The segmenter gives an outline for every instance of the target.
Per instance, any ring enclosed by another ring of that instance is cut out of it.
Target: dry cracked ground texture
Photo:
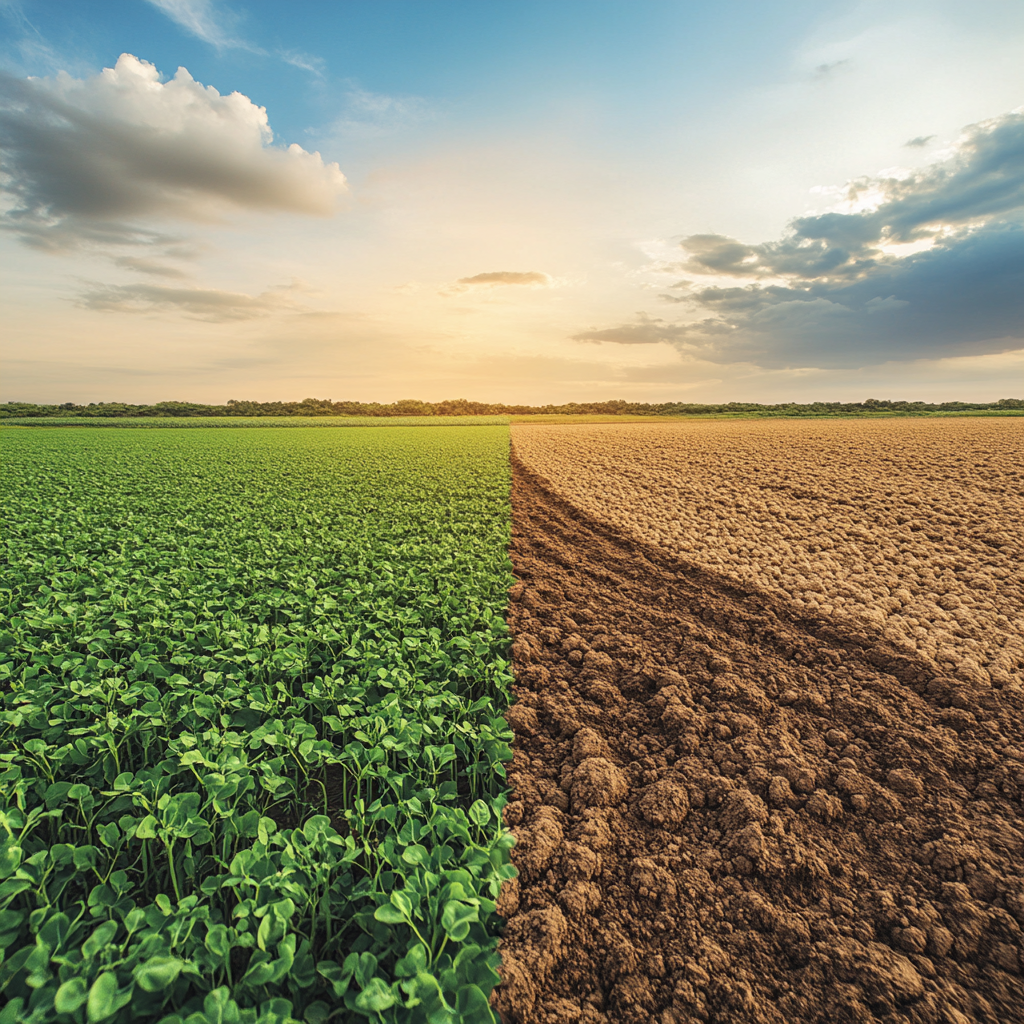
[[[506,1022],[620,1022],[1000,1022],[1023,1021],[1024,835],[1020,799],[1024,784],[1024,699],[1013,654],[1002,677],[976,657],[977,675],[907,644],[869,616],[812,613],[777,591],[643,540],[639,531],[603,521],[563,496],[581,476],[541,477],[521,458],[523,430],[514,439],[513,559],[518,579],[511,605],[518,701],[508,714],[516,735],[508,819],[519,839],[515,854],[521,877],[504,891],[503,981],[495,1000]],[[1008,609],[1003,576],[997,578],[992,604]]]

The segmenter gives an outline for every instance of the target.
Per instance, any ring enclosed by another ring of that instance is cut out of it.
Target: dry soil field
[[[517,832],[520,878],[503,895],[505,979],[497,998],[507,1020],[528,1022],[758,1022],[837,1021],[1004,1022],[1024,1020],[1024,834],[1020,800],[1024,787],[1022,505],[1024,421],[965,419],[813,422],[704,422],[680,425],[514,426],[514,654],[519,700],[509,715],[517,736],[508,819]]]

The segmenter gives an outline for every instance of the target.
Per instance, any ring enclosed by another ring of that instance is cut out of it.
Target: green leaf
[[[390,895],[390,903],[402,913],[406,918],[411,918],[413,909],[412,903],[409,897],[405,891],[397,890],[393,890]]]
[[[228,956],[232,947],[228,933],[228,928],[223,924],[216,924],[208,927],[204,942],[207,949],[221,960],[225,960]]]
[[[80,872],[84,872],[91,868],[95,867],[99,858],[99,850],[93,846],[81,846],[75,848],[73,855],[73,861],[75,866]]]
[[[89,1024],[96,1024],[109,1018],[130,1001],[131,995],[130,989],[126,992],[119,991],[116,975],[112,972],[106,972],[99,975],[93,983],[89,991],[87,999],[86,1013]]]
[[[116,849],[119,844],[120,836],[120,830],[115,822],[110,822],[106,824],[99,826],[97,830],[100,840],[105,846],[111,849]]]
[[[404,923],[408,917],[395,907],[388,904],[384,904],[376,908],[374,915],[375,920],[388,924],[397,924]]]
[[[360,992],[355,999],[355,1007],[361,1010],[380,1013],[394,1005],[398,1001],[391,989],[380,977],[374,977],[369,982]]]
[[[403,978],[413,977],[426,970],[429,954],[424,945],[418,943],[407,951],[405,956],[395,963],[395,976]]]
[[[350,953],[343,965],[347,969],[351,966],[354,972],[355,978],[360,987],[365,987],[376,972],[378,964],[378,960],[371,952]]]
[[[336,999],[343,998],[353,976],[353,968],[349,963],[354,954],[346,959],[344,967],[334,961],[322,961],[317,964],[317,971],[330,985]]]
[[[156,825],[157,827],[157,819],[151,814],[143,818],[136,828],[135,837],[139,839],[153,839],[157,838]]]
[[[116,934],[118,926],[115,921],[106,921],[94,930],[86,940],[81,949],[82,954],[87,960],[96,956],[109,944]]]
[[[79,976],[72,978],[65,982],[58,988],[54,998],[54,1010],[60,1014],[73,1014],[85,1003],[89,995],[89,990],[85,979]]]
[[[53,864],[58,867],[63,866],[73,860],[74,846],[68,844],[58,843],[50,847],[50,857]]]
[[[260,1009],[259,1024],[290,1024],[294,1021],[291,1002],[283,998],[272,998],[261,1004]]]
[[[0,899],[6,899],[32,888],[32,883],[26,879],[10,878],[0,884]]]
[[[209,992],[204,999],[203,1008],[204,1012],[202,1024],[238,1024],[242,1019],[237,1003],[232,999],[230,991],[225,985]],[[188,1020],[192,1020],[191,1015]]]
[[[70,929],[70,919],[67,914],[59,912],[48,917],[45,923],[38,931],[38,938],[48,946],[50,950],[55,952],[61,949]]]
[[[178,977],[183,966],[183,961],[179,958],[167,956],[155,956],[138,965],[133,972],[133,976],[136,982],[144,991],[152,993],[162,991],[171,985]]]
[[[429,860],[429,852],[423,845],[415,844],[407,847],[402,854],[402,859],[408,864],[416,866],[426,864]]]
[[[22,847],[13,844],[9,839],[0,849],[0,879],[7,878],[16,871],[22,860]]]
[[[6,1005],[0,1011],[0,1024],[19,1024],[25,1019],[22,1013],[24,1005],[24,999],[21,997],[17,997],[8,1001]]]
[[[330,819],[325,815],[314,815],[303,824],[302,832],[307,841],[312,842],[321,836],[328,834],[334,831],[330,826]]]
[[[465,939],[469,932],[471,924],[478,920],[478,908],[451,899],[446,903],[442,916],[442,926],[450,939],[460,942]]]
[[[277,824],[272,818],[266,817],[259,817],[257,833],[259,842],[265,845],[269,843],[269,837],[277,831]]]
[[[482,827],[488,823],[490,819],[490,810],[487,804],[482,800],[478,799],[470,806],[468,813],[471,820],[477,825]]]
[[[328,1020],[331,1010],[330,1006],[326,1003],[322,1001],[315,1001],[308,1006],[304,1012],[303,1019],[307,1024],[325,1024]]]
[[[243,984],[259,987],[270,981],[274,974],[274,969],[271,963],[271,954],[265,951],[260,950],[253,953],[250,959],[248,967],[242,979]]]
[[[493,1024],[494,1018],[487,997],[481,989],[475,985],[463,985],[456,991],[456,1008],[461,1020],[468,1024]]]
[[[48,809],[58,807],[65,798],[72,787],[71,783],[63,782],[57,782],[49,785],[43,798]]]

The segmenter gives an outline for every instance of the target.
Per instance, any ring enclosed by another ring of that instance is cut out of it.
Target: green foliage
[[[230,428],[281,427],[452,426],[506,425],[510,421],[508,416],[375,416],[324,416],[290,415],[272,416],[168,415],[144,413],[98,415],[93,413],[36,415],[27,412],[12,417],[0,405],[0,422],[10,426],[55,426],[141,428],[226,427]]]
[[[285,425],[298,416],[304,424],[335,425],[387,422],[388,418],[401,417],[405,423],[428,422],[432,417],[461,422],[491,422],[511,416],[559,415],[792,417],[965,414],[976,413],[1011,415],[1024,413],[1024,399],[1006,398],[986,403],[945,402],[931,403],[868,399],[863,402],[821,402],[768,405],[736,402],[713,404],[670,402],[652,404],[618,400],[538,406],[475,402],[459,399],[431,403],[408,399],[386,404],[308,398],[300,402],[262,402],[230,400],[224,407],[180,402],[164,402],[149,406],[116,403],[45,405],[9,402],[0,406],[0,420],[26,424],[45,417],[50,425],[103,421],[108,424],[187,425],[224,425],[225,416],[232,425],[259,425],[271,419],[275,425]]]
[[[174,1024],[289,1024],[293,1021],[490,1022],[487,995],[497,980],[495,901],[502,881],[514,875],[500,815],[511,734],[501,716],[511,683],[504,609],[510,577],[508,429],[483,427],[321,431],[11,431],[4,434],[2,507],[5,522],[0,625],[0,1024],[92,1024],[150,1020]]]

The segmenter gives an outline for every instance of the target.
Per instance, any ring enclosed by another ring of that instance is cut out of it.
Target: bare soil
[[[641,540],[568,502],[514,456],[512,555],[517,578],[511,613],[518,700],[508,714],[516,736],[507,819],[519,838],[514,855],[521,877],[502,890],[504,979],[494,1001],[508,1024],[735,1022],[1024,1022],[1024,833],[1020,801],[1024,783],[1024,697],[1018,687],[946,674],[938,661],[893,642],[880,625],[860,616],[813,616],[765,587],[680,559],[679,553]]]
[[[738,584],[749,584],[778,598],[804,616],[881,628],[891,644],[959,679],[997,686],[1024,684],[1024,420],[968,419],[938,420],[754,421],[575,426],[514,426],[513,435],[518,456],[574,505],[644,542]]]

